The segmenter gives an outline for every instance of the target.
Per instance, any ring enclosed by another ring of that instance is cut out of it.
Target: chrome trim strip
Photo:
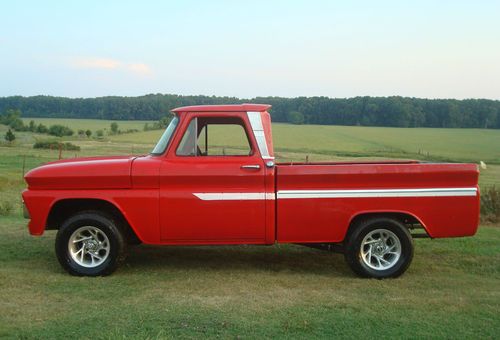
[[[284,190],[278,191],[276,195],[273,193],[254,193],[248,192],[230,193],[226,192],[212,193],[194,193],[192,194],[202,200],[209,201],[232,200],[264,200],[285,199],[333,198],[375,198],[398,197],[464,197],[477,195],[477,188],[421,188],[419,189],[377,189],[355,190]]]
[[[248,117],[252,128],[252,130],[256,131],[257,130],[263,131],[263,127],[261,117],[260,112],[256,112],[248,111],[247,114]]]
[[[272,193],[268,193],[264,194],[266,195],[266,200],[275,200],[276,195],[275,194],[274,192],[270,192]]]
[[[349,198],[394,197],[443,197],[466,196],[477,196],[477,188],[473,187],[474,188],[430,188],[408,189],[375,189],[353,190],[281,190],[277,192],[277,199],[315,198]]]
[[[221,193],[193,193],[193,195],[204,201],[209,201],[242,200],[274,200],[275,198],[274,193],[253,193],[249,192],[233,193],[229,193],[225,192],[225,193],[219,192]]]
[[[267,146],[266,137],[265,135],[260,112],[256,112],[248,111],[247,114],[250,124],[260,152],[263,159],[267,159],[270,157],[269,152]]]

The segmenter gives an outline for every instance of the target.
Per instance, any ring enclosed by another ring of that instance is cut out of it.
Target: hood
[[[112,157],[97,157],[66,159],[45,164],[30,171],[25,175],[25,179],[30,189],[123,189],[131,187],[131,165],[136,156],[116,156]]]

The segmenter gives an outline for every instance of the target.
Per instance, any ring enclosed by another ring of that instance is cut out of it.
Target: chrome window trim
[[[249,111],[248,110],[247,114],[256,142],[262,158],[265,159],[274,159],[274,157],[271,157],[268,150],[266,137],[263,126],[261,116],[261,112]]]

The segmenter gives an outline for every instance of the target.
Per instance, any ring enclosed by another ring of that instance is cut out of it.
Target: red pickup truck
[[[31,235],[40,235],[47,229],[57,229],[56,252],[60,264],[71,274],[92,276],[111,274],[124,257],[127,245],[137,243],[156,245],[217,245],[289,243],[342,252],[353,271],[361,276],[380,278],[400,276],[412,262],[414,237],[444,238],[474,235],[478,227],[479,209],[478,168],[475,164],[424,163],[416,161],[338,162],[318,163],[275,163],[273,151],[269,105],[244,104],[234,105],[180,107],[173,110],[173,119],[150,154],[145,156],[80,158],[56,161],[31,170],[25,177],[28,187],[22,194]]]

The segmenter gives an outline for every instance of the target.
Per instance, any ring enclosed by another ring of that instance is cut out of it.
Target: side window
[[[250,156],[253,152],[243,122],[239,117],[202,117],[192,119],[177,149],[177,155],[182,156]]]

